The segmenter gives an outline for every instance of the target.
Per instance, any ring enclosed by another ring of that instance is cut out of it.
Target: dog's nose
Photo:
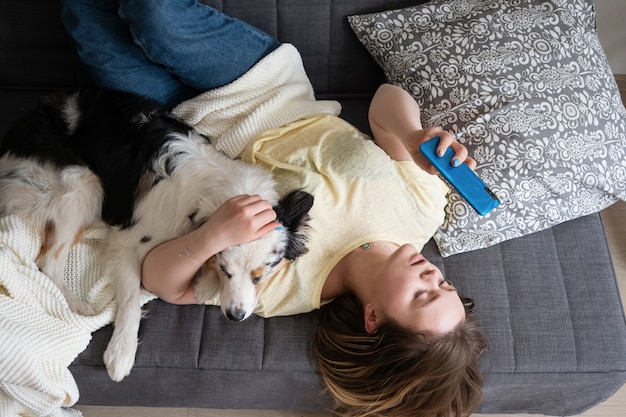
[[[245,315],[245,311],[239,308],[236,307],[228,309],[226,314],[228,319],[235,321],[241,321],[244,319]]]

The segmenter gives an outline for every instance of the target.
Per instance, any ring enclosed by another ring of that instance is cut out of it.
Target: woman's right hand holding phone
[[[422,130],[415,131],[409,134],[406,139],[406,145],[415,163],[427,172],[431,174],[436,174],[437,170],[422,154],[418,148],[421,144],[435,137],[439,137],[440,139],[437,149],[437,155],[443,156],[448,148],[452,148],[455,153],[451,161],[453,165],[457,166],[464,162],[474,171],[476,164],[474,159],[468,156],[468,152],[465,146],[459,143],[452,134],[436,127],[430,127]]]

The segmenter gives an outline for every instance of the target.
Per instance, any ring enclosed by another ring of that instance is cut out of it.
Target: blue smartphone
[[[454,154],[454,150],[449,147],[443,156],[438,156],[436,152],[440,139],[439,137],[434,137],[420,145],[420,151],[441,174],[476,211],[480,215],[485,215],[499,205],[500,201],[496,195],[492,192],[473,170],[464,163],[456,167],[451,164],[451,160]]]

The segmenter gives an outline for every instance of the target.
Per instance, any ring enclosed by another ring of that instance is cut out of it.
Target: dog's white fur
[[[190,129],[187,133],[172,132],[159,151],[159,157],[152,159],[148,170],[142,175],[140,187],[144,191],[136,196],[130,226],[110,226],[103,254],[106,275],[112,279],[117,307],[113,335],[104,354],[104,361],[111,379],[119,381],[129,374],[133,366],[138,342],[137,337],[142,314],[140,293],[141,265],[146,254],[158,244],[182,235],[198,227],[227,200],[240,194],[258,194],[276,206],[280,202],[271,173],[257,166],[231,159],[216,150],[207,140]],[[22,155],[16,156],[9,150],[0,159],[0,214],[20,213],[40,230],[44,242],[37,264],[59,287],[73,310],[82,314],[94,314],[93,309],[70,291],[63,278],[63,271],[69,251],[85,230],[101,219],[104,191],[97,175],[85,166],[73,165],[63,166]],[[216,255],[201,269],[195,280],[194,288],[197,301],[203,303],[219,291],[223,314],[234,320],[243,320],[254,312],[263,281],[280,263],[295,230],[278,229],[255,241],[231,247]],[[76,98],[65,99],[61,113],[70,135],[81,122],[81,109]],[[150,120],[151,114],[138,114],[133,122],[141,124]]]

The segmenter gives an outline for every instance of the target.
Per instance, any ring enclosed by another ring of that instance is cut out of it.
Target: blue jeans
[[[154,99],[167,106],[171,107],[202,92],[230,83],[243,74],[262,58],[279,46],[278,41],[260,30],[237,19],[231,18],[195,0],[62,0],[61,19],[66,29],[76,43],[79,56],[88,69],[95,83],[100,87],[136,93]]]

